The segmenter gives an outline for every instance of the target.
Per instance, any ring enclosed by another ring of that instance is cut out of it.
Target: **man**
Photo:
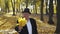
[[[19,31],[19,34],[38,34],[37,29],[36,21],[34,19],[30,18],[29,17],[31,13],[30,13],[28,8],[25,8],[23,12],[22,11],[23,17],[25,17],[27,21],[27,23],[21,30],[20,32],[19,28],[21,28],[19,26],[15,27],[15,29],[18,33]],[[18,24],[18,21],[17,22]]]

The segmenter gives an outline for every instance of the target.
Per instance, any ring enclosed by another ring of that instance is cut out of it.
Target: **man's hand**
[[[23,27],[19,26],[19,33],[21,31]]]

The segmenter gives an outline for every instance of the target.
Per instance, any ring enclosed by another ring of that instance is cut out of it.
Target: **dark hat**
[[[31,14],[29,8],[25,8],[23,12],[21,13],[27,13]]]

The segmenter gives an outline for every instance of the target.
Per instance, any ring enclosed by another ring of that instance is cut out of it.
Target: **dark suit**
[[[30,18],[30,20],[32,27],[32,34],[38,34],[37,29],[36,21],[34,19]],[[25,25],[21,31],[21,32],[18,33],[22,34],[28,34],[27,25]],[[19,31],[18,26],[16,26],[15,29],[17,32]]]

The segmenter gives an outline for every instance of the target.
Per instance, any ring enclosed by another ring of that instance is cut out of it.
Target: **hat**
[[[31,14],[29,8],[25,8],[23,12],[21,13],[27,13]]]

